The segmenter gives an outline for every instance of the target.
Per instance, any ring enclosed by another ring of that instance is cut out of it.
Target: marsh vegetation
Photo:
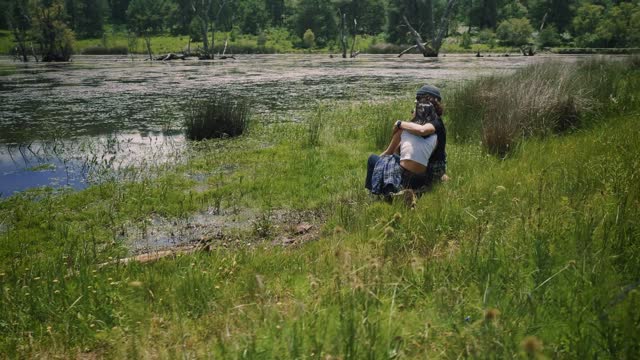
[[[575,77],[593,77],[602,93],[578,92],[589,106],[575,107],[579,118],[557,136],[555,124],[539,126],[515,115],[514,121],[536,131],[519,131],[508,157],[494,156],[484,137],[486,112],[465,129],[457,108],[466,104],[460,94],[468,94],[469,110],[476,106],[476,82],[445,89],[450,129],[449,168],[452,180],[420,198],[415,210],[371,199],[363,188],[366,155],[380,151],[391,118],[407,118],[413,100],[410,96],[373,102],[330,103],[313,111],[302,122],[252,123],[250,131],[239,138],[207,140],[190,144],[186,162],[158,170],[155,177],[126,182],[108,181],[79,192],[39,189],[21,193],[0,201],[0,351],[10,357],[88,356],[113,358],[202,357],[243,358],[339,358],[510,357],[635,358],[639,352],[640,297],[638,291],[640,194],[637,187],[640,153],[637,84],[640,80],[637,66],[599,61],[566,68],[551,63],[543,70],[535,66],[508,76],[476,81],[518,85],[522,79],[557,89],[555,70],[571,85]],[[142,264],[96,266],[131,254],[125,240],[133,227],[148,232],[154,218],[184,220],[202,211],[243,214],[242,209],[252,209],[256,225],[246,229],[227,229],[207,239],[209,251]],[[274,212],[311,214],[320,230],[315,240],[296,246],[276,246],[272,241],[285,225],[274,220]],[[525,101],[523,107],[534,113],[557,108],[550,97],[538,108]],[[487,94],[485,107],[503,110],[500,100]]]

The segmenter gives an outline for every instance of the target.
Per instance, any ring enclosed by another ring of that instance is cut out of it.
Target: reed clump
[[[533,65],[523,68],[508,76],[495,75],[481,78],[459,86],[451,95],[447,107],[449,114],[449,130],[453,137],[460,141],[480,140],[487,151],[502,156],[507,155],[523,138],[540,136],[541,137],[578,128],[607,113],[627,108],[633,100],[628,95],[634,93],[635,85],[628,83],[628,73],[634,70],[634,60],[615,62],[596,59],[576,65],[550,62]]]
[[[234,137],[242,135],[247,129],[250,121],[250,108],[249,103],[245,99],[231,98],[227,96],[216,95],[208,99],[200,100],[194,100],[190,105],[184,123],[187,138],[194,140],[199,140],[228,137]]]

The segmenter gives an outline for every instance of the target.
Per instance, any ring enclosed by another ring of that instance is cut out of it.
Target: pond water
[[[395,55],[361,55],[354,59],[331,58],[326,55],[298,55],[240,55],[237,60],[152,62],[115,56],[77,56],[68,64],[22,64],[0,57],[0,198],[31,187],[45,186],[82,188],[98,179],[89,169],[116,169],[139,163],[168,161],[175,158],[185,141],[181,128],[183,114],[191,101],[222,93],[250,98],[261,121],[302,121],[310,103],[327,100],[367,100],[405,95],[420,85],[431,82],[444,88],[452,82],[500,71],[507,71],[551,58],[575,62],[576,56],[494,57],[477,58],[470,55],[448,55],[433,60],[410,54],[398,59]]]

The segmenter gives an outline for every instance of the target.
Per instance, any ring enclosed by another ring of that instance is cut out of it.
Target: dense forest
[[[204,42],[205,49],[209,46],[207,32],[227,32],[234,36],[245,34],[256,36],[259,45],[268,35],[286,37],[296,48],[325,48],[335,46],[346,36],[371,35],[389,44],[410,44],[414,42],[403,17],[426,39],[431,39],[446,15],[444,36],[458,36],[461,47],[468,46],[473,41],[485,44],[515,46],[531,43],[542,46],[609,47],[640,47],[640,1],[633,0],[357,0],[0,0],[0,13],[7,15],[0,18],[0,28],[10,31],[18,53],[31,42],[42,48],[52,49],[56,57],[67,57],[75,39],[102,38],[107,31],[124,33],[142,37],[160,34],[186,36],[196,42]],[[447,5],[453,5],[450,12],[444,15]]]

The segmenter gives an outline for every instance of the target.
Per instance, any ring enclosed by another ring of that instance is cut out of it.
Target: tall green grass
[[[396,117],[405,118],[413,103],[409,96],[404,100],[323,107],[315,146],[309,146],[309,122],[255,126],[247,137],[193,143],[188,164],[172,167],[154,179],[131,183],[105,183],[80,192],[52,193],[45,190],[28,192],[0,201],[0,329],[0,353],[7,357],[219,358],[457,358],[461,357],[636,358],[640,352],[640,299],[638,283],[640,271],[640,191],[636,183],[640,173],[639,108],[628,107],[565,136],[523,138],[507,160],[487,155],[478,142],[453,142],[448,146],[450,180],[419,199],[415,210],[370,199],[363,186],[367,154],[384,150],[377,142],[373,125],[383,123],[390,129]],[[235,207],[254,208],[259,215],[277,209],[293,213],[318,212],[325,220],[318,240],[288,249],[261,241],[252,230],[215,240],[213,251],[145,264],[116,265],[99,268],[95,265],[128,254],[120,233],[129,226],[143,227],[153,215],[176,219],[217,206],[229,212]],[[617,97],[634,97],[639,93],[619,92]],[[192,174],[202,174],[203,181],[192,180]],[[628,82],[639,77],[630,72]],[[445,119],[455,121],[450,112]]]
[[[574,65],[550,62],[534,65],[521,69],[510,75],[494,75],[477,79],[461,85],[448,97],[447,106],[449,114],[449,131],[454,138],[463,141],[480,139],[487,151],[504,156],[511,152],[521,139],[534,136],[546,136],[563,132],[585,126],[592,122],[600,121],[607,114],[624,112],[630,107],[636,106],[636,94],[640,89],[640,85],[632,81],[636,59],[632,58],[621,61],[591,60]]]
[[[244,99],[221,95],[215,95],[208,99],[192,101],[187,110],[187,114],[184,123],[187,138],[194,140],[200,140],[227,137],[233,137],[241,135],[247,130],[250,119],[250,104]]]

